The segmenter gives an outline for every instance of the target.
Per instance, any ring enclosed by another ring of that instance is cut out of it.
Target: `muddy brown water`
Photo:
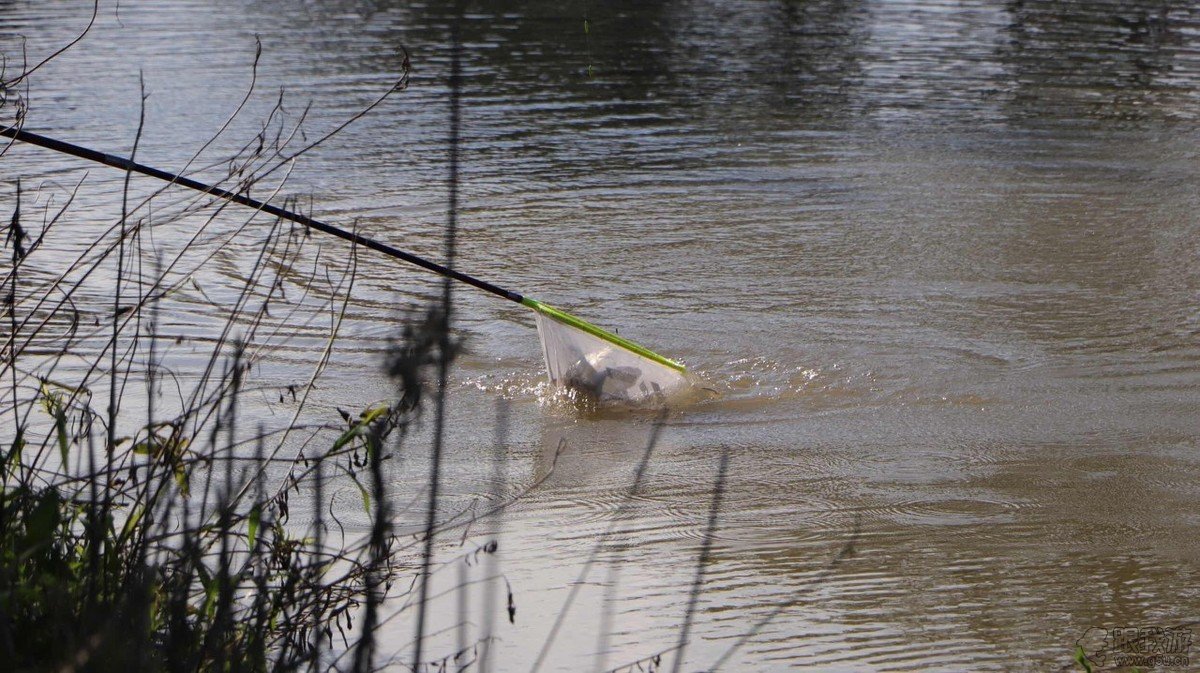
[[[515,593],[516,623],[479,613],[503,583],[472,583],[470,640],[495,628],[493,670],[529,670],[598,538],[611,531],[541,669],[577,671],[619,666],[675,647],[705,534],[721,450],[731,458],[684,669],[877,671],[1051,670],[1070,665],[1076,641],[1091,628],[1171,626],[1200,618],[1200,375],[1200,12],[1185,2],[679,2],[472,2],[464,22],[463,176],[459,268],[566,308],[685,362],[721,396],[670,412],[635,498],[627,496],[653,427],[653,414],[582,414],[546,400],[536,335],[527,311],[466,288],[459,291],[456,320],[469,348],[452,372],[445,476],[447,513],[494,499],[497,474],[508,494],[554,472],[502,517],[468,531],[465,548],[500,535],[499,568]],[[31,80],[28,129],[127,154],[136,127],[139,70],[150,95],[140,159],[167,168],[179,166],[217,129],[246,91],[257,33],[263,42],[257,95],[213,151],[231,150],[251,137],[282,86],[295,116],[308,101],[313,132],[332,127],[387,87],[407,47],[414,66],[411,88],[297,163],[284,191],[311,196],[315,214],[437,258],[445,219],[449,13],[440,3],[129,0],[104,5],[89,37]],[[337,350],[313,405],[318,415],[388,397],[378,359],[397,328],[397,310],[437,290],[422,272],[364,255]],[[87,23],[87,3],[0,2],[0,49],[44,55]],[[18,146],[0,161],[5,194],[13,183],[74,184],[79,163]],[[329,317],[294,324],[292,340],[262,364],[283,381],[313,360]],[[75,227],[111,221],[120,174],[91,166]],[[235,285],[249,242],[203,267],[196,282],[216,298]],[[407,489],[424,471],[426,426],[392,473],[396,489]],[[177,332],[203,337],[216,316],[203,307],[169,317]],[[403,659],[413,628],[402,616],[388,627],[386,644]],[[361,508],[355,490],[341,490],[333,503],[351,522]],[[492,565],[445,571],[444,587],[497,570]],[[452,627],[458,598],[444,596],[437,626]],[[454,629],[437,635],[426,652],[453,651]],[[443,561],[462,551],[456,538],[439,550]],[[264,400],[263,418],[290,416]]]

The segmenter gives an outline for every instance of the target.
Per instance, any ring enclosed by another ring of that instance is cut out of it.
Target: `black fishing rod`
[[[375,240],[247,196],[142,164],[127,158],[108,154],[13,127],[2,127],[0,133],[3,136],[112,167],[138,173],[205,193],[262,211],[410,263],[454,280],[460,281],[503,298],[526,306],[545,316],[611,343],[652,361],[682,373],[685,369],[682,365],[567,312],[518,293],[497,286]]]
[[[224,199],[279,217],[334,236],[424,268],[446,277],[463,282],[511,301],[528,305],[521,294],[497,286],[375,240],[244,195],[138,163],[128,158],[108,154],[56,139],[26,131],[16,127],[2,127],[0,132],[2,136],[112,167],[134,172],[209,194]]]

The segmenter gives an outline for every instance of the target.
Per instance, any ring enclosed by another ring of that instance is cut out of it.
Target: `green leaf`
[[[1093,673],[1093,669],[1089,661],[1087,660],[1086,655],[1082,646],[1077,644],[1077,645],[1074,657],[1076,662],[1088,673]]]
[[[20,466],[22,453],[26,443],[23,438],[23,428],[18,427],[17,432],[10,451],[4,457],[3,461],[0,465],[4,468],[4,472],[9,476],[15,475],[16,471],[16,466]]]
[[[360,424],[356,424],[343,433],[334,443],[331,449],[333,451],[340,449],[355,437],[362,433]]]
[[[369,407],[363,410],[359,416],[359,420],[355,421],[334,443],[331,450],[335,451],[343,447],[353,439],[366,434],[368,430],[368,426],[372,423],[391,412],[391,408],[386,405],[378,405],[380,406]]]
[[[205,599],[203,613],[205,617],[211,620],[215,616],[218,605],[218,592],[219,588],[218,583],[214,581],[205,586]]]
[[[215,614],[216,608],[216,602],[219,584],[202,562],[196,565],[197,577],[204,592],[204,599],[198,611],[202,617],[210,619]]]
[[[248,542],[251,549],[254,548],[261,520],[261,506],[255,505],[250,511],[248,519]]]
[[[182,462],[173,467],[174,477],[181,494],[185,497],[190,496],[190,484],[189,473]]]
[[[390,412],[390,407],[386,405],[381,405],[374,407],[369,407],[363,411],[360,415],[363,424],[368,424],[374,421]]]
[[[69,439],[67,431],[67,422],[65,410],[60,393],[51,391],[46,381],[42,380],[39,387],[39,399],[44,409],[55,421],[55,427],[62,463],[65,470],[69,453]]]
[[[66,414],[60,403],[56,409],[55,413],[56,431],[59,445],[62,464],[65,471],[68,460],[69,448]]]
[[[130,538],[137,527],[144,513],[144,507],[138,506],[125,521],[118,539],[118,544],[123,545]]]
[[[44,379],[39,385],[39,391],[38,400],[43,409],[49,414],[53,416],[53,406],[54,400],[53,395],[50,391]]]
[[[359,490],[363,503],[364,510],[369,516],[371,512],[371,497],[369,492],[357,478],[353,473],[350,473],[350,477]]]
[[[54,531],[61,522],[61,501],[57,491],[53,489],[47,489],[26,519],[26,530],[23,545],[25,552],[30,552],[50,542]]]

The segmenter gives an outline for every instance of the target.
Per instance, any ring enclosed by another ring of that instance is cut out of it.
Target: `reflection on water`
[[[463,290],[457,320],[468,339],[450,411],[449,509],[493,497],[491,410],[497,397],[512,405],[503,461],[513,490],[550,474],[503,522],[502,567],[520,605],[516,624],[503,624],[495,662],[526,667],[599,535],[613,529],[543,670],[576,670],[602,647],[611,666],[674,646],[700,546],[721,446],[733,452],[728,487],[688,654],[690,667],[709,666],[754,628],[726,670],[1039,670],[1069,664],[1075,641],[1093,626],[1171,626],[1197,614],[1198,397],[1200,264],[1199,192],[1200,15],[1183,2],[855,2],[840,0],[621,2],[495,2],[471,4],[465,24],[464,188],[459,261],[462,269],[554,303],[688,364],[721,395],[669,415],[637,498],[627,498],[653,419],[542,405],[541,356],[527,311]],[[150,96],[142,159],[169,168],[181,165],[220,125],[246,90],[257,32],[264,42],[258,97],[212,150],[218,157],[251,137],[282,86],[297,109],[311,99],[311,133],[327,129],[375,97],[398,71],[403,44],[415,65],[412,88],[297,164],[286,189],[312,195],[316,215],[360,227],[419,254],[438,255],[443,221],[448,7],[446,3],[129,0],[106,10],[87,41],[39,74],[32,85],[29,127],[114,152],[127,152],[136,123],[137,73],[143,69]],[[364,257],[319,405],[389,395],[375,368],[401,307],[428,295],[431,280],[385,260]],[[31,54],[46,53],[85,23],[88,3],[0,2],[0,44],[10,57],[24,34]],[[227,247],[180,292],[174,330],[201,338],[260,238]],[[83,171],[74,163],[17,146],[0,162],[0,179],[71,185]],[[271,357],[286,372],[319,349],[328,317],[289,324],[297,340]],[[117,174],[93,169],[80,212],[112,212]],[[419,456],[395,468],[398,486],[423,470]],[[353,519],[357,495],[349,489],[334,500]],[[396,626],[393,645],[407,644],[409,625]]]

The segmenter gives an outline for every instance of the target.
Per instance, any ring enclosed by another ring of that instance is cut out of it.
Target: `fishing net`
[[[524,302],[535,310],[536,322],[550,381],[558,387],[571,390],[597,402],[643,405],[659,402],[688,390],[692,384],[690,377],[682,366],[642,347],[547,305],[526,298]]]

